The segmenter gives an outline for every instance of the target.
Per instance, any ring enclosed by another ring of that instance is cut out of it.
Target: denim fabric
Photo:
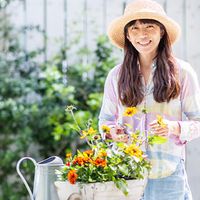
[[[181,160],[177,167],[175,172],[171,175],[165,178],[155,179],[149,179],[146,187],[145,190],[143,198],[140,200],[192,200],[192,195],[188,184],[187,177],[185,169],[185,165],[184,160]]]

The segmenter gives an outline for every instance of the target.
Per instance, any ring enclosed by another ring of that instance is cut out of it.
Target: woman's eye
[[[152,25],[148,25],[147,28],[154,28],[154,26]]]
[[[132,26],[131,29],[133,30],[137,30],[139,28],[135,26]]]

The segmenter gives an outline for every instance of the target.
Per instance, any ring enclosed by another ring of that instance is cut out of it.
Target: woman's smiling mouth
[[[151,40],[147,42],[137,42],[139,45],[144,46],[148,46],[151,42]]]

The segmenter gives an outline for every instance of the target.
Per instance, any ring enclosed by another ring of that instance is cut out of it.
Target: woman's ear
[[[165,32],[165,30],[161,28],[160,37],[162,38]]]
[[[130,42],[130,38],[128,32],[126,33],[126,37]]]

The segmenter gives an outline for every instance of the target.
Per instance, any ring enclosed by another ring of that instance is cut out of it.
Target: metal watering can
[[[56,180],[55,169],[59,169],[63,165],[63,161],[59,157],[55,156],[51,156],[51,157],[37,163],[33,158],[29,157],[24,157],[19,160],[16,167],[18,173],[26,187],[29,193],[30,197],[31,200],[59,200],[54,183]],[[35,173],[34,180],[33,193],[31,190],[27,182],[22,174],[20,170],[20,167],[21,163],[25,160],[29,160],[33,162],[35,166]]]

